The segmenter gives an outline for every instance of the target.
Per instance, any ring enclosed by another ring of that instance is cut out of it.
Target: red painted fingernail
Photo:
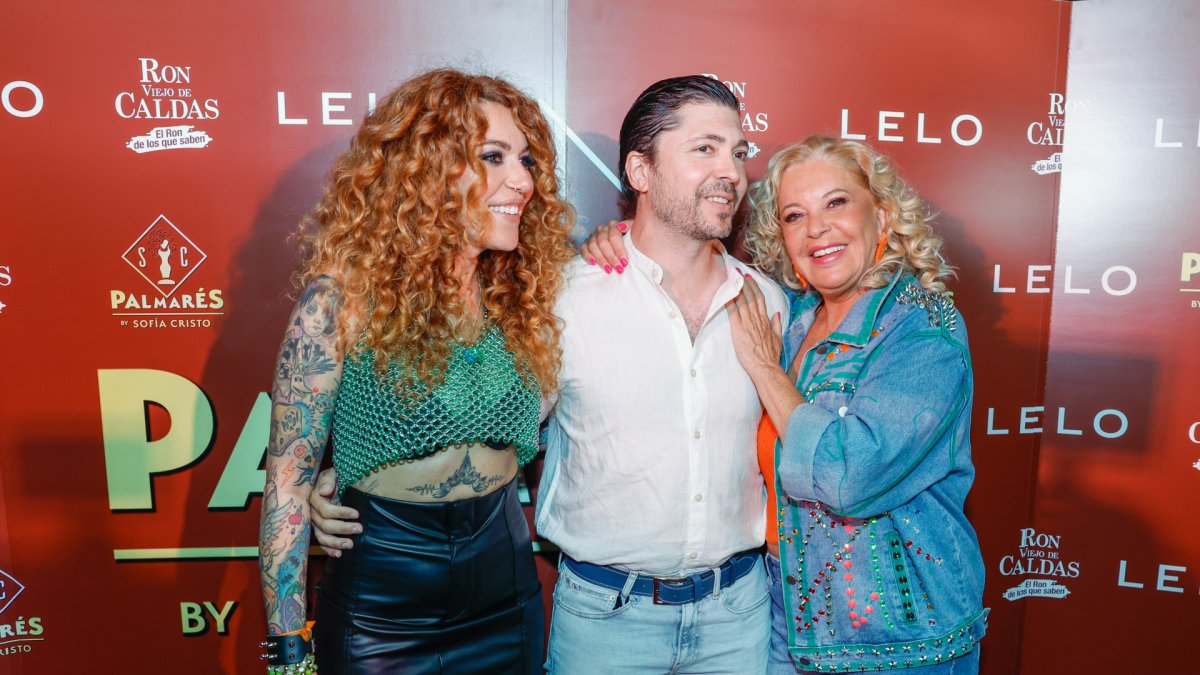
[[[596,260],[594,258],[590,257],[588,258],[588,262],[590,265],[594,265],[596,264]]]
[[[620,263],[622,267],[628,266],[628,262],[626,258],[622,257],[621,259],[620,257]]]
[[[611,273],[612,269],[610,265],[604,264],[603,268],[606,273],[607,274]]]
[[[623,272],[624,267],[622,265],[618,265],[615,269],[615,270],[618,274],[622,274]]]
[[[617,227],[617,229],[621,232],[625,232],[628,226],[623,222],[618,222]]]

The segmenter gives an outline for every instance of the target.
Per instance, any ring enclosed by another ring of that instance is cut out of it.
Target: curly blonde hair
[[[427,72],[407,81],[381,100],[364,121],[347,150],[334,164],[329,188],[301,228],[302,265],[294,281],[302,287],[325,274],[333,279],[341,296],[339,311],[339,349],[346,353],[350,343],[375,350],[375,367],[382,374],[393,357],[405,365],[413,380],[434,387],[443,380],[455,325],[465,314],[461,283],[455,273],[455,260],[464,247],[478,241],[491,216],[482,201],[487,174],[478,152],[488,128],[483,102],[489,101],[509,109],[529,144],[533,192],[521,216],[519,243],[514,251],[483,251],[476,266],[485,310],[506,336],[508,346],[543,390],[555,389],[561,357],[558,341],[560,330],[552,308],[562,282],[563,267],[573,254],[567,236],[574,219],[572,208],[559,198],[554,144],[549,127],[535,102],[502,79],[443,69]],[[457,182],[468,168],[479,178],[463,193]]]
[[[886,216],[884,231],[886,243],[881,259],[865,272],[859,283],[860,288],[881,288],[895,273],[910,271],[925,289],[939,293],[947,291],[943,280],[954,273],[939,254],[943,241],[933,233],[930,223],[934,216],[928,212],[922,199],[897,173],[892,161],[869,146],[855,141],[815,135],[782,149],[770,159],[766,175],[750,187],[751,216],[745,235],[745,246],[759,268],[797,291],[808,285],[797,274],[785,247],[779,219],[778,194],[783,174],[789,168],[817,158],[829,160],[844,168],[872,193],[876,206],[884,209]]]

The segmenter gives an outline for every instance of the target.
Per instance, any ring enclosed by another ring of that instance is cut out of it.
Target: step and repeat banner
[[[1027,594],[1020,661],[1022,672],[1190,672],[1195,669],[1194,633],[1177,620],[1200,608],[1200,475],[1200,152],[1200,53],[1194,40],[1200,25],[1200,5],[1189,1],[1121,2],[1089,0],[1074,4],[1066,97],[1068,115],[1052,268],[1035,268],[1052,296],[1042,398],[1013,407],[1012,433],[1041,428],[1032,519],[1018,532],[980,534],[1008,547],[988,583],[998,597]]]
[[[557,136],[566,192],[580,213],[576,236],[619,214],[615,176],[619,122],[638,92],[659,78],[688,73],[708,74],[738,94],[755,179],[776,149],[814,132],[862,140],[889,154],[933,208],[958,278],[952,286],[971,333],[976,379],[973,436],[977,481],[967,505],[987,562],[990,629],[982,650],[984,673],[1183,672],[1200,592],[1200,544],[1192,516],[1200,510],[1200,355],[1194,347],[1200,307],[1200,61],[1194,46],[1200,13],[1190,0],[976,0],[797,0],[773,2],[544,0],[240,3],[14,1],[0,9],[0,150],[4,212],[0,228],[0,673],[213,673],[259,672],[258,643],[266,631],[255,556],[273,363],[288,312],[297,223],[317,202],[329,167],[373,102],[417,71],[444,65],[505,76],[539,100]],[[555,560],[552,545],[539,541],[539,563],[548,607]],[[536,498],[536,466],[525,496]]]

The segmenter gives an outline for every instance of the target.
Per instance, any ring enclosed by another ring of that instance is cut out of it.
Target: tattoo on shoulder
[[[453,489],[459,486],[466,486],[476,493],[481,493],[503,480],[503,475],[484,476],[474,467],[470,459],[470,451],[464,454],[463,462],[447,480],[436,486],[429,484],[409,488],[409,491],[437,498],[443,498],[449,495]]]

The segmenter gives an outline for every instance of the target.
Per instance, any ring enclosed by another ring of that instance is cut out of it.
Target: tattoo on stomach
[[[464,454],[462,464],[445,481],[438,485],[429,484],[411,487],[407,489],[412,492],[436,498],[443,498],[447,496],[457,487],[466,486],[476,493],[482,493],[504,480],[504,475],[485,475],[479,472],[472,464],[470,458],[470,451]]]

